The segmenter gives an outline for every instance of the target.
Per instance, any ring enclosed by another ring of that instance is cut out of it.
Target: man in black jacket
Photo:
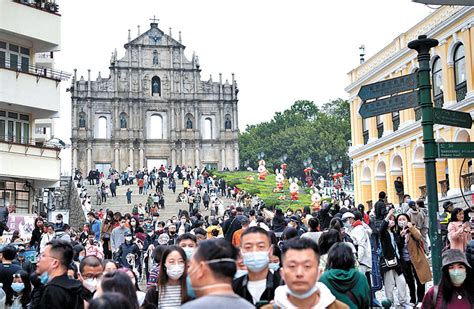
[[[84,309],[84,302],[81,296],[82,290],[82,285],[80,281],[74,279],[70,279],[67,275],[68,266],[72,262],[73,254],[73,248],[68,242],[60,240],[51,240],[46,246],[44,251],[41,255],[38,263],[36,272],[40,275],[40,279],[45,286],[44,286],[38,308],[41,309],[60,309],[64,308],[73,309]]]
[[[247,228],[242,234],[240,241],[240,247],[242,254],[244,264],[248,270],[248,274],[233,280],[233,288],[234,292],[258,307],[268,304],[274,299],[274,293],[276,288],[280,286],[281,280],[278,271],[273,272],[269,270],[269,262],[272,251],[271,241],[267,231],[257,226]]]
[[[8,223],[8,219],[9,213],[15,212],[16,206],[13,204],[11,204],[5,207],[0,207],[0,236],[4,235],[3,234],[3,231],[7,231],[8,233],[9,229],[7,223]]]

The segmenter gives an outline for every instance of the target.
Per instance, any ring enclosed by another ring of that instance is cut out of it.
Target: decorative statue
[[[314,190],[316,191],[310,191],[312,195],[311,194],[311,199],[312,203],[313,211],[319,211],[321,207],[321,196],[318,191],[318,189]]]
[[[285,179],[283,174],[283,170],[281,168],[280,170],[276,169],[275,171],[276,177],[276,187],[274,190],[274,192],[282,192],[284,188],[284,183],[283,185],[284,179]]]
[[[265,181],[267,173],[267,171],[265,166],[265,162],[263,159],[259,161],[259,166],[257,170],[259,174],[259,180],[264,181]]]
[[[226,117],[225,122],[225,129],[227,130],[231,130],[231,122],[230,117]]]
[[[160,93],[160,85],[158,81],[159,80],[153,79],[152,86],[152,93]]]
[[[186,129],[191,129],[193,128],[193,124],[191,119],[188,117],[186,123]]]
[[[120,128],[127,128],[127,121],[125,115],[121,115],[120,120]]]
[[[79,127],[81,128],[85,128],[86,124],[85,118],[84,114],[80,114],[79,123]]]
[[[289,178],[290,183],[289,190],[290,190],[291,200],[298,200],[298,193],[299,187],[297,183],[297,179],[296,177],[293,179]]]
[[[157,51],[155,50],[153,53],[153,65],[157,65],[159,64],[158,55]]]

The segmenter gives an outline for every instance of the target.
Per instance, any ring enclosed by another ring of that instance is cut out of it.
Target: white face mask
[[[175,264],[177,265],[166,266],[166,270],[168,277],[175,280],[180,279],[184,272],[184,264]]]
[[[83,286],[88,290],[93,293],[96,291],[97,285],[99,281],[97,278],[89,278],[91,279],[87,279],[83,280]]]
[[[128,236],[124,238],[126,239],[125,240],[129,242],[132,240],[132,237]]]

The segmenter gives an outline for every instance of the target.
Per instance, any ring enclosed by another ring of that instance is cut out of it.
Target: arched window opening
[[[157,114],[153,114],[150,119],[150,138],[153,139],[163,139],[163,119],[161,115]]]
[[[127,114],[125,113],[121,113],[120,116],[120,128],[122,129],[126,129],[127,127]]]
[[[152,96],[156,94],[156,95],[161,96],[161,81],[159,77],[158,76],[154,76],[152,79],[151,83],[152,83],[151,87],[152,91]]]
[[[456,98],[457,102],[462,101],[465,97],[467,92],[466,75],[465,52],[463,44],[459,44],[456,48],[454,54],[454,66],[455,84]]]
[[[100,116],[98,119],[98,127],[97,134],[98,134],[97,138],[107,138],[107,118],[104,116]]]
[[[81,112],[79,115],[79,128],[85,128],[86,126],[86,116],[84,112]]]
[[[212,120],[210,118],[206,118],[204,122],[204,139],[212,139]]]
[[[227,130],[231,130],[232,128],[231,117],[228,113],[225,117],[225,129]]]
[[[433,94],[434,102],[436,107],[442,107],[444,103],[443,93],[442,76],[442,71],[441,60],[438,56],[433,62],[432,69],[432,76]]]

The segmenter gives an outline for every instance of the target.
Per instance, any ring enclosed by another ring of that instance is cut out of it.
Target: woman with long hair
[[[450,249],[443,252],[442,259],[442,276],[439,285],[430,288],[423,299],[421,308],[430,309],[430,308],[463,309],[470,309],[474,308],[474,277],[472,269],[467,260],[465,254],[461,250],[455,249]]]
[[[186,255],[183,249],[177,246],[169,246],[163,252],[157,284],[148,288],[145,299],[145,305],[150,304],[157,305],[158,308],[175,307],[179,307],[184,303],[189,300],[187,293],[186,283],[187,267],[187,262]]]
[[[108,210],[106,214],[106,216],[102,224],[101,229],[100,238],[102,242],[102,245],[105,259],[111,259],[112,257],[110,238],[111,233],[114,228],[115,224],[115,220],[112,211]]]
[[[451,213],[451,217],[450,221],[448,225],[448,239],[450,243],[450,249],[458,249],[464,252],[466,251],[467,243],[471,240],[472,236],[471,235],[471,231],[470,222],[464,222],[464,213],[463,209],[459,208],[454,208]]]
[[[417,303],[422,301],[425,293],[425,284],[433,279],[430,267],[423,248],[423,240],[420,232],[410,221],[410,217],[406,214],[400,214],[396,217],[395,224],[395,239],[399,253],[401,257],[400,261],[406,281],[408,285],[410,293],[410,303],[416,306]]]
[[[30,240],[30,247],[39,250],[39,248],[43,232],[44,223],[44,219],[41,217],[37,217],[35,220],[34,226],[35,226],[34,230],[32,232],[32,236]]]
[[[125,272],[117,271],[106,273],[102,276],[100,283],[97,288],[94,298],[99,297],[104,293],[109,292],[115,292],[123,295],[129,302],[132,308],[137,309],[139,308],[139,305],[136,292],[136,289],[131,280],[129,276]]]
[[[31,300],[31,289],[30,276],[25,270],[20,270],[13,275],[13,280],[11,286],[14,292],[13,297],[12,304],[12,308],[20,308],[26,309]]]

